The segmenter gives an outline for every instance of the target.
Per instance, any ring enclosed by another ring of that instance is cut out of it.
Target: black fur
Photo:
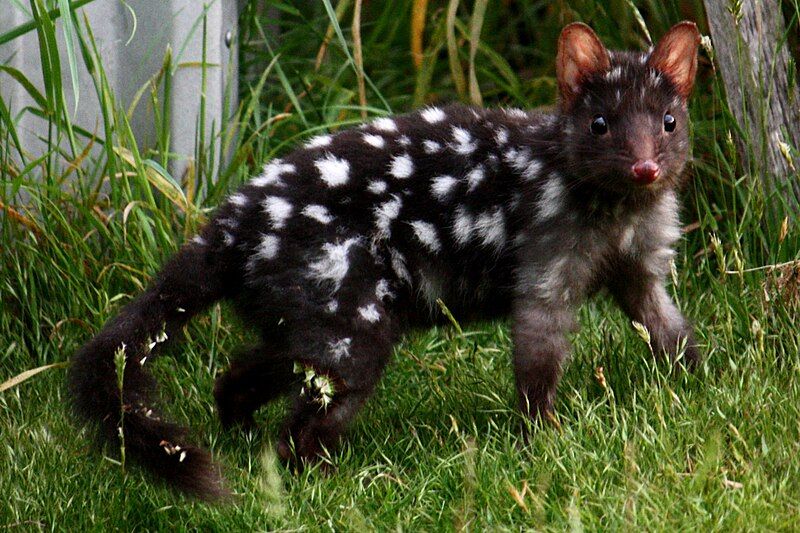
[[[225,494],[225,487],[206,453],[185,443],[185,431],[154,418],[146,360],[165,332],[171,339],[189,318],[220,298],[232,299],[243,318],[260,333],[263,342],[236,357],[229,371],[218,379],[214,394],[224,426],[253,424],[253,411],[279,395],[290,394],[295,400],[278,446],[279,455],[290,462],[313,460],[336,445],[341,434],[370,395],[401,332],[411,326],[430,324],[438,315],[436,299],[440,297],[460,320],[511,315],[513,322],[515,372],[521,409],[535,418],[552,410],[558,378],[569,349],[566,334],[574,327],[574,309],[597,289],[608,288],[628,315],[650,329],[655,352],[694,363],[699,358],[690,327],[663,289],[678,232],[676,195],[688,154],[688,118],[686,100],[694,74],[696,50],[696,28],[685,23],[674,28],[652,54],[607,53],[586,26],[571,25],[563,32],[558,61],[562,111],[554,114],[463,107],[431,108],[315,139],[282,159],[269,162],[263,171],[220,206],[209,224],[168,263],[153,286],[130,304],[75,356],[70,380],[79,414],[100,424],[106,440],[117,443],[121,407],[124,411],[124,437],[129,454],[182,489],[205,498]],[[127,360],[123,395],[117,389],[113,355],[124,343]],[[635,168],[642,161],[661,173],[645,186]],[[609,131],[600,137],[589,126],[598,114],[605,117]],[[676,130],[664,130],[665,113],[676,118]]]

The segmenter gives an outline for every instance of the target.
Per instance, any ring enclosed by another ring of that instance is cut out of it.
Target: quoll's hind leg
[[[261,406],[289,392],[300,380],[293,372],[293,362],[283,351],[274,346],[260,345],[241,351],[233,360],[229,369],[216,380],[214,393],[221,422],[226,427],[238,425],[248,428],[254,424],[253,413]]]
[[[381,306],[370,307],[369,321],[365,322],[362,317],[355,318],[347,324],[340,323],[330,327],[322,326],[298,336],[297,354],[300,364],[309,369],[314,376],[304,375],[303,391],[295,400],[291,413],[286,423],[278,445],[278,452],[282,459],[297,466],[318,460],[327,450],[332,451],[337,445],[341,435],[373,391],[391,352],[395,334],[391,319]],[[303,357],[303,346],[314,345],[314,352],[306,350]]]

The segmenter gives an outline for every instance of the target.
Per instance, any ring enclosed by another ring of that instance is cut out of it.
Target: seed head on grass
[[[645,325],[639,322],[634,320],[632,321],[632,325],[637,334],[647,345],[651,353],[654,353],[651,340],[651,336],[649,331]]]
[[[301,388],[300,395],[307,394],[314,396],[314,401],[319,403],[325,411],[332,401],[335,393],[335,386],[331,378],[323,374],[318,374],[313,367],[300,364],[296,361],[293,368],[294,374],[303,374],[303,378],[304,386]]]
[[[120,465],[124,471],[125,466],[125,442],[123,425],[126,408],[123,397],[124,375],[127,358],[126,353],[126,346],[123,342],[114,354],[114,359],[120,402],[120,416],[118,429],[118,433],[120,441]]]

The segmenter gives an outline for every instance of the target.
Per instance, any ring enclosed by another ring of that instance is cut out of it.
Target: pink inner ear
[[[682,22],[672,27],[658,44],[648,60],[647,65],[665,74],[675,85],[681,95],[685,98],[691,93],[697,68],[697,51],[700,41],[700,35],[695,25],[690,22]]]
[[[559,49],[557,59],[557,75],[560,91],[565,105],[570,106],[580,88],[581,83],[592,74],[606,70],[611,66],[607,51],[593,31],[586,25],[579,23],[573,23],[563,29],[559,42]]]

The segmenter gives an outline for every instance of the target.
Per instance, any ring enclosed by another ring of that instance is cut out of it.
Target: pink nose
[[[646,160],[644,161],[639,161],[633,165],[632,169],[636,183],[647,184],[652,183],[658,179],[660,172],[660,167],[654,160]]]

